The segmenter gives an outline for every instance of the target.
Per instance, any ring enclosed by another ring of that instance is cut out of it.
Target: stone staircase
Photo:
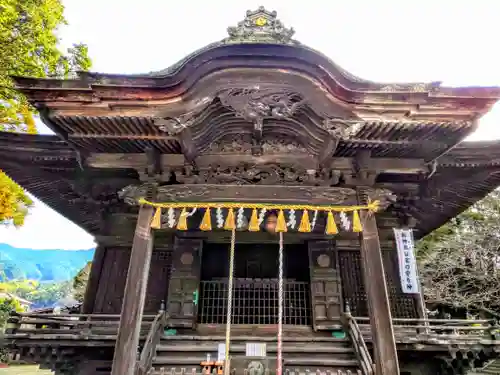
[[[284,370],[291,375],[298,375],[308,372],[338,374],[358,374],[358,362],[351,344],[348,339],[328,337],[318,338],[313,341],[298,337],[285,337],[283,343]],[[158,344],[153,362],[153,369],[152,374],[191,374],[200,372],[201,368],[200,364],[210,355],[211,360],[217,360],[219,343],[224,343],[224,336],[164,336]],[[276,337],[249,337],[234,337],[231,342],[231,350],[232,364],[236,363],[236,358],[244,358],[246,354],[246,343],[266,343],[266,358],[276,358],[277,353]],[[275,369],[271,368],[269,372],[274,373]],[[239,369],[243,375],[243,369]]]

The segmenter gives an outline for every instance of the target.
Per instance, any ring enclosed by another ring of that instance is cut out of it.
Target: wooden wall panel
[[[160,309],[162,301],[166,302],[170,277],[172,268],[172,248],[170,247],[159,249],[155,249],[152,254],[148,285],[146,302],[144,312],[154,314]]]
[[[338,328],[342,310],[341,279],[337,267],[336,255],[334,251],[332,241],[321,240],[319,241],[309,241],[308,244],[310,271],[312,314],[314,326],[314,330],[332,330]]]
[[[394,248],[389,250],[383,250],[382,255],[383,259],[388,291],[391,304],[390,303],[392,317],[399,318],[415,318],[419,317],[417,300],[416,295],[403,293],[402,290],[400,281],[397,251]]]
[[[109,314],[119,314],[121,310],[123,296],[129,263],[130,255],[130,249],[126,249],[118,247],[107,247],[105,255],[103,268],[99,282],[99,285],[94,306],[94,313]]]
[[[344,303],[348,303],[354,316],[368,316],[368,308],[361,267],[360,251],[351,249],[347,250],[339,249],[339,261],[342,280]],[[392,249],[382,250],[382,253],[390,302],[391,312],[393,318],[416,318],[419,316],[417,308],[417,298],[413,295],[402,293],[399,278],[399,274],[397,252]]]
[[[104,255],[103,268],[100,277],[93,310],[94,313],[109,314],[119,314],[121,310],[124,290],[130,258],[130,249],[121,247],[107,247]],[[153,251],[149,277],[145,308],[145,313],[155,314],[160,308],[162,300],[166,300],[171,269],[171,248],[168,246],[163,246]]]

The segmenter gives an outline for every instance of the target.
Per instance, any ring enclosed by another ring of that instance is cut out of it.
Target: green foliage
[[[74,278],[73,281],[74,296],[75,300],[81,303],[83,302],[84,296],[86,289],[90,273],[92,263],[88,262],[86,266],[81,270],[78,273]]]
[[[473,307],[490,309],[494,311],[500,312],[500,233],[498,226],[500,219],[500,191],[497,190],[440,228],[424,238],[417,243],[417,254],[422,282],[426,299],[433,302],[443,302],[459,307],[468,308]]]
[[[33,308],[47,307],[55,305],[57,302],[68,296],[72,295],[72,283],[68,281],[69,282],[62,282],[40,283],[37,284],[36,287],[31,290],[18,290],[17,295],[33,303]]]
[[[60,0],[0,0],[0,131],[36,133],[36,128],[34,118],[36,112],[23,95],[14,90],[13,82],[10,76],[27,76],[41,78],[50,76],[57,77],[68,77],[72,72],[80,70],[85,71],[90,69],[91,65],[87,46],[83,44],[75,44],[64,53],[58,47],[57,31],[60,26],[66,24],[63,13],[64,8]],[[24,224],[24,219],[32,202],[23,190],[8,178],[4,173],[0,171],[0,223],[11,224],[18,226]]]
[[[11,312],[14,311],[22,312],[23,308],[18,301],[14,299],[0,298],[0,332],[4,331],[7,321]],[[7,362],[7,348],[0,348],[0,362]]]
[[[29,208],[33,205],[33,202],[23,189],[18,185],[4,173],[0,169],[0,224],[12,223],[13,225],[18,226],[24,225],[23,224]]]
[[[16,280],[0,283],[0,291],[14,294],[33,303],[32,308],[49,307],[66,298],[73,295],[73,281],[59,282],[39,282],[31,280]]]
[[[91,262],[88,262],[84,268],[78,272],[78,273],[72,280],[60,282],[40,282],[32,280],[11,280],[0,283],[0,292],[10,293],[27,300],[33,303],[32,308],[51,307],[58,303],[67,303],[82,302],[86,288],[91,268]]]
[[[8,318],[11,312],[11,311],[15,311],[22,312],[23,310],[22,306],[20,304],[17,300],[13,299],[4,298],[0,298],[0,330],[3,331],[5,327]]]

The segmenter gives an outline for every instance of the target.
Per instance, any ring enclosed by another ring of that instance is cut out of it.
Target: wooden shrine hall
[[[478,127],[478,120],[500,99],[500,87],[449,88],[437,83],[376,83],[355,77],[320,53],[293,39],[294,32],[278,19],[276,13],[260,8],[229,29],[227,38],[200,49],[164,71],[138,75],[83,73],[71,80],[14,77],[18,90],[26,96],[55,135],[0,134],[0,168],[33,195],[94,236],[98,244],[83,305],[78,314],[12,314],[4,343],[23,358],[62,374],[252,374],[388,374],[463,374],[486,365],[500,348],[495,321],[427,319],[414,258],[414,242],[439,227],[500,186],[500,142],[461,142]]]

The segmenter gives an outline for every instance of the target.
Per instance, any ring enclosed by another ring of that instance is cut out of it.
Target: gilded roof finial
[[[229,37],[225,41],[229,43],[269,43],[292,44],[298,43],[291,38],[295,32],[293,28],[286,28],[281,21],[277,19],[277,11],[269,12],[262,6],[255,11],[247,10],[245,19],[234,26],[228,28]]]

